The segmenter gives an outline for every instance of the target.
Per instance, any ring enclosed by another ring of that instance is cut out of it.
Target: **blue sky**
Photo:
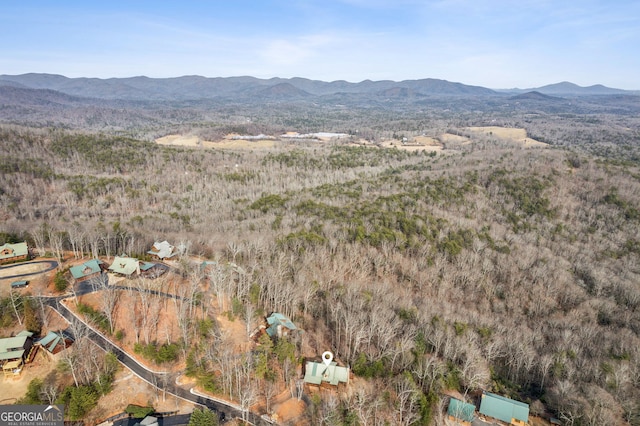
[[[640,0],[339,0],[315,1],[294,0],[160,1],[84,1],[5,0],[0,9],[0,75],[39,72],[102,78],[144,75],[151,77],[175,77],[185,75],[220,77],[247,75],[263,78],[296,76],[328,81],[394,80],[436,78],[493,88],[532,87],[568,80],[582,86],[598,84],[627,89],[640,89]]]

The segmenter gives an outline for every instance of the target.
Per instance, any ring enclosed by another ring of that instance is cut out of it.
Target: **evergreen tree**
[[[196,409],[192,413],[189,421],[188,426],[217,426],[219,423],[218,418],[215,412],[207,409]]]

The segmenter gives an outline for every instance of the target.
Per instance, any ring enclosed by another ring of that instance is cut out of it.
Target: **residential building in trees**
[[[76,265],[69,268],[70,272],[74,279],[78,282],[93,278],[100,274],[106,267],[102,261],[98,259],[94,259],[86,262],[80,265]]]
[[[350,369],[347,367],[338,366],[336,362],[332,362],[328,365],[322,362],[308,361],[305,367],[304,384],[320,387],[338,387],[341,383],[345,384],[349,384],[350,373]]]
[[[46,335],[35,343],[47,351],[46,352],[52,355],[56,355],[57,354],[68,347],[73,343],[73,339],[67,334],[61,331],[60,332],[50,331]]]
[[[464,402],[455,398],[451,398],[449,402],[447,413],[450,420],[457,422],[457,424],[465,425],[471,425],[475,418],[475,411],[476,407],[472,404]]]
[[[280,313],[274,312],[267,318],[267,322],[268,326],[266,329],[267,334],[272,338],[276,337],[281,338],[287,336],[292,332],[299,330],[295,325],[289,318],[284,315]]]
[[[14,244],[8,243],[0,246],[0,264],[9,263],[28,259],[29,253],[28,247],[26,242],[23,242]]]
[[[517,401],[498,395],[487,392],[483,392],[479,412],[483,415],[497,419],[507,423],[507,424],[521,426],[528,424],[529,409],[529,405],[525,403]]]
[[[166,240],[161,242],[155,242],[152,247],[147,253],[160,260],[170,259],[175,256],[179,254],[178,250]]]
[[[33,343],[33,333],[25,330],[12,337],[4,338],[0,339],[0,362],[5,376],[10,376],[20,371],[23,364],[31,358]]]

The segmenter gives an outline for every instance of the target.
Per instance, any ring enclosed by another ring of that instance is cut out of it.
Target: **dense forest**
[[[248,274],[246,279],[226,281],[214,290],[233,301],[234,312],[250,321],[273,310],[286,314],[305,331],[302,344],[321,353],[329,347],[339,361],[351,367],[359,382],[354,392],[312,401],[306,414],[311,424],[443,424],[443,391],[453,390],[470,397],[485,389],[529,403],[532,415],[552,415],[571,425],[640,424],[640,172],[638,160],[640,129],[633,115],[592,115],[514,114],[459,112],[453,121],[442,111],[412,115],[378,111],[311,115],[266,113],[264,119],[230,115],[218,125],[166,123],[162,131],[130,130],[102,133],[45,126],[34,128],[9,123],[0,127],[0,243],[25,239],[42,252],[68,250],[91,257],[120,255],[142,256],[155,241],[168,240],[180,243],[195,255],[241,265]],[[488,124],[527,128],[531,136],[550,144],[547,148],[524,149],[487,136],[434,153],[310,141],[280,143],[276,148],[232,150],[159,146],[149,140],[161,134],[182,130],[209,137],[234,131],[241,133],[336,130],[359,134],[374,143],[382,139],[443,132],[462,134],[465,126]],[[223,355],[208,345],[198,323],[181,343],[198,349],[181,353],[196,376],[219,370],[233,377]],[[287,363],[298,363],[285,346],[253,352],[255,366],[268,357],[263,369],[254,371],[263,393],[275,370],[287,378]],[[224,392],[227,385],[223,380],[210,386]]]

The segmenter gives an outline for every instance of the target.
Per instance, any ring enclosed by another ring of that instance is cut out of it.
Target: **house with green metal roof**
[[[305,370],[304,381],[306,384],[320,386],[326,385],[337,386],[341,383],[348,384],[349,382],[350,370],[346,367],[338,366],[336,362],[332,362],[328,365],[325,365],[324,362],[307,361]]]
[[[25,354],[28,352],[32,345],[33,341],[32,339],[33,333],[25,330],[12,337],[4,338],[0,339],[0,363],[6,363],[4,362],[20,359],[24,359]]]
[[[461,401],[452,397],[449,402],[447,413],[451,421],[456,421],[458,424],[469,425],[474,421],[475,417],[475,405]]]
[[[9,377],[18,374],[22,371],[22,367],[26,360],[27,362],[33,354],[33,333],[25,330],[23,330],[15,336],[0,339],[0,363],[5,377]]]
[[[38,341],[36,343],[46,350],[50,354],[54,355],[58,353],[68,347],[73,343],[73,339],[69,336],[61,332],[49,331],[47,335],[42,338]]]
[[[80,265],[73,266],[69,269],[73,277],[77,281],[82,281],[90,278],[102,272],[102,268],[103,262],[98,259],[94,259],[86,262]]]
[[[26,242],[23,242],[14,244],[8,243],[0,246],[0,264],[13,262],[21,260],[26,260],[29,254],[28,247]]]
[[[271,337],[276,337],[280,338],[288,335],[292,331],[298,330],[297,328],[289,318],[284,315],[280,313],[274,312],[267,318],[267,322],[269,326],[266,329],[267,334]]]
[[[111,266],[109,266],[108,270],[114,273],[129,277],[140,274],[140,263],[137,259],[128,257],[123,257],[115,256]]]
[[[479,412],[483,415],[497,419],[512,425],[516,425],[520,426],[528,424],[529,409],[529,405],[525,403],[517,401],[498,395],[487,392],[484,392],[482,396]]]

